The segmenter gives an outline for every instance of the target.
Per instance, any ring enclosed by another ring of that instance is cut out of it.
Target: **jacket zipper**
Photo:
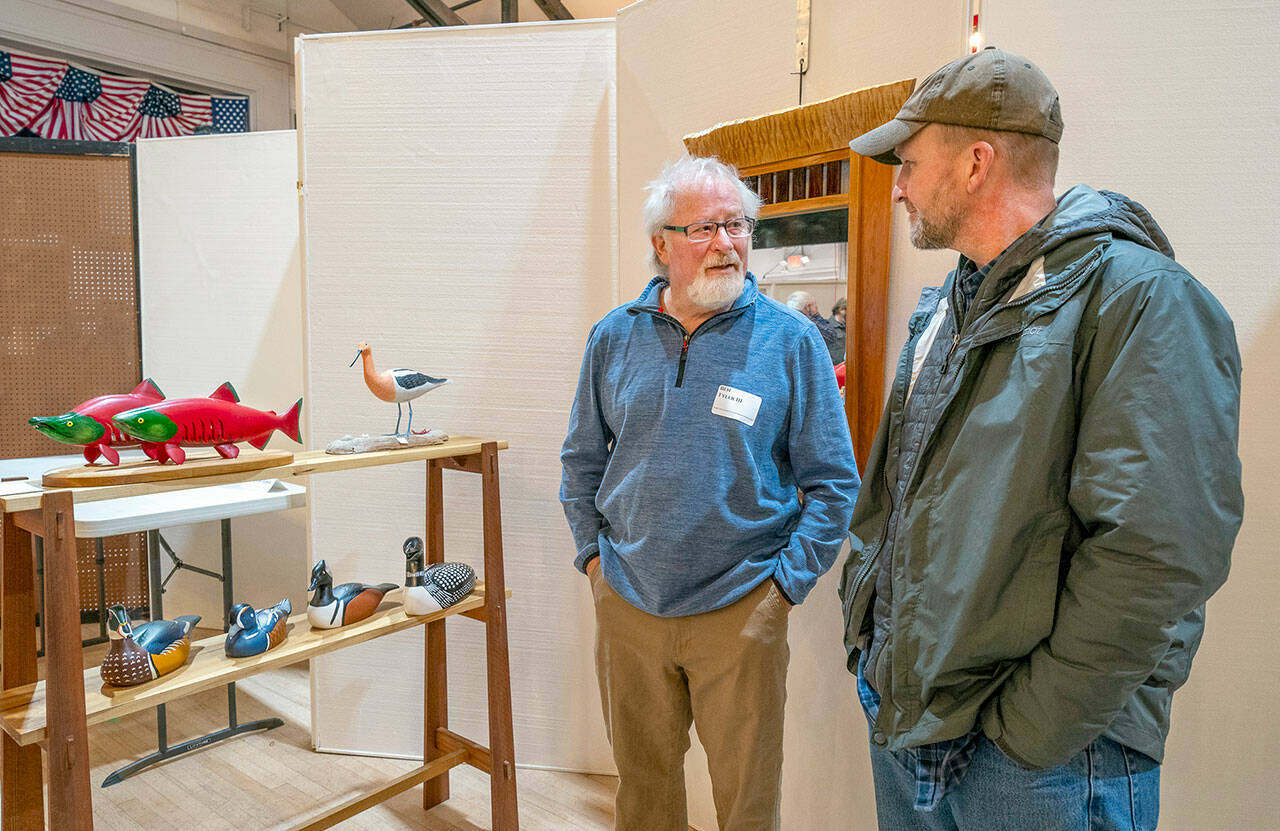
[[[683,325],[674,317],[662,311],[656,311],[650,308],[644,310],[671,323],[682,335],[682,345],[675,387],[678,388],[682,387],[690,339],[708,325],[722,317],[735,313],[741,312],[754,303],[754,299],[742,307],[731,308],[715,315],[702,322],[692,333],[686,331]]]
[[[688,333],[683,336],[681,353],[678,366],[678,372],[675,387],[680,388],[683,382],[688,351],[688,347],[690,336]]]

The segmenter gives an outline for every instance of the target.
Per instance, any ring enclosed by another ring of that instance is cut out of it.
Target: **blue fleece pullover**
[[[561,500],[576,542],[578,570],[598,553],[606,581],[619,595],[644,612],[667,617],[707,612],[732,603],[772,577],[790,602],[800,603],[833,562],[846,536],[859,483],[850,437],[829,354],[817,328],[801,314],[757,293],[755,278],[748,273],[744,291],[732,307],[688,333],[675,318],[659,310],[665,278],[655,278],[636,301],[613,310],[594,326],[588,339],[567,437],[563,446]],[[761,398],[752,424],[713,411],[721,386]]]

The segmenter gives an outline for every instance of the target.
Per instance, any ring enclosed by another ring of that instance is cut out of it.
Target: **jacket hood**
[[[1068,239],[1106,232],[1159,252],[1173,259],[1174,253],[1168,238],[1144,206],[1122,194],[1109,191],[1098,191],[1084,185],[1077,185],[1062,195],[1058,201],[1058,207],[1042,224],[1047,224],[1046,247],[1053,247]]]
[[[1124,239],[1174,258],[1174,252],[1168,239],[1145,207],[1121,194],[1108,191],[1099,191],[1084,185],[1076,185],[1060,197],[1054,210],[1016,241],[1000,256],[997,269],[1004,276],[1021,271],[1040,256],[1047,255],[1074,240],[1108,234],[1120,239]],[[961,267],[967,258],[961,255]]]

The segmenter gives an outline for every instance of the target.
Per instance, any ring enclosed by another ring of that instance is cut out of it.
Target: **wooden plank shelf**
[[[256,470],[204,475],[194,480],[188,479],[70,489],[75,503],[103,500],[220,484],[275,479],[286,481],[319,473],[358,469],[416,461],[457,457],[477,456],[482,445],[490,440],[466,436],[453,436],[441,444],[355,454],[329,454],[323,451],[301,451],[293,454],[293,460],[287,464]],[[42,499],[50,491],[36,491],[0,496],[4,514],[41,509]],[[509,446],[504,439],[493,442],[499,451]]]
[[[283,644],[263,654],[245,658],[227,658],[224,651],[225,636],[221,634],[193,642],[190,659],[181,669],[155,680],[131,687],[116,687],[103,684],[97,666],[84,672],[87,725],[94,725],[208,689],[217,687],[269,670],[297,663],[315,656],[459,614],[479,613],[485,605],[484,587],[480,583],[468,598],[442,611],[420,616],[409,616],[399,602],[387,601],[367,619],[338,629],[312,629],[304,611],[288,618],[289,635]],[[0,727],[19,746],[32,745],[47,739],[45,681],[5,690],[0,700]]]

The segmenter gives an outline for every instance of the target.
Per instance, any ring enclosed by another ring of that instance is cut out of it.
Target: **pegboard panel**
[[[148,606],[149,600],[145,561],[145,534],[137,533],[103,538],[103,569],[106,607],[119,603],[130,609]],[[105,611],[99,609],[97,587],[98,578],[95,540],[77,540],[77,568],[79,580],[81,611]]]
[[[0,203],[5,204],[5,221],[0,227],[0,358],[0,375],[4,380],[0,411],[0,457],[13,458],[59,454],[71,449],[39,434],[26,423],[29,416],[62,414],[92,396],[129,391],[140,381],[135,255],[131,176],[128,156],[0,153]]]
[[[94,396],[132,390],[140,380],[138,314],[131,174],[128,156],[0,152],[0,201],[5,207],[0,233],[0,388],[0,458],[18,458],[74,452],[74,448],[40,435],[26,423],[29,416],[59,414]],[[147,605],[144,535],[132,534],[104,540],[104,573],[107,605],[119,602],[131,608]],[[80,540],[77,553],[82,611],[98,611],[96,551],[93,540]]]

